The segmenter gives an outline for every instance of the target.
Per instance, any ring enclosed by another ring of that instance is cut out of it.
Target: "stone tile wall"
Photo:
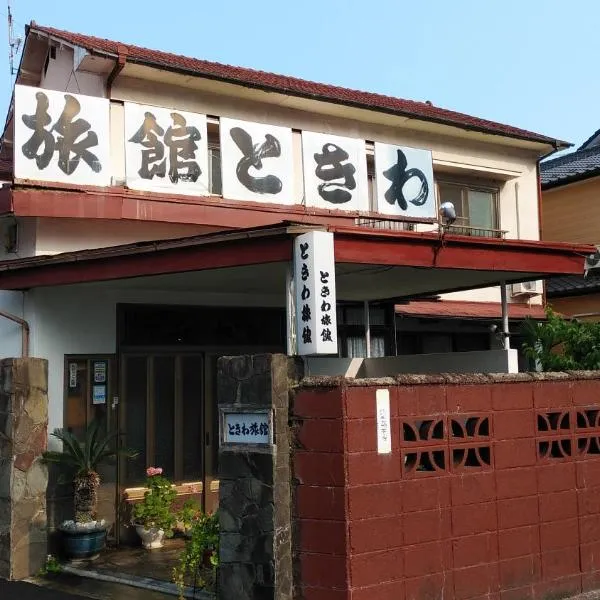
[[[46,508],[47,468],[42,462],[41,455],[46,450],[48,435],[47,361],[41,359],[29,358],[25,359],[6,359],[0,361],[0,577],[7,579],[22,579],[36,573],[45,562],[47,553]]]

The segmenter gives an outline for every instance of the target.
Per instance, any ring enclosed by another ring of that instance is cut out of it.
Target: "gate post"
[[[293,591],[291,529],[291,495],[289,409],[289,388],[298,377],[299,367],[295,360],[284,355],[263,354],[220,358],[218,365],[218,399],[220,435],[219,446],[219,508],[221,533],[220,544],[219,600],[292,600]]]
[[[42,454],[47,448],[48,407],[47,388],[48,377],[46,360],[34,358],[0,359],[0,577],[7,579],[23,579],[37,573],[45,563],[47,554],[46,507],[47,469],[42,460]]]

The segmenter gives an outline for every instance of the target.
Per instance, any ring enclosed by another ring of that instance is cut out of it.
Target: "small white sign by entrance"
[[[225,412],[223,415],[223,423],[222,442],[228,444],[268,444],[272,443],[272,438],[270,414],[266,412],[255,413],[235,412]]]
[[[296,237],[295,242],[294,259],[297,353],[303,355],[338,354],[337,332],[334,245],[333,232],[313,231]]]
[[[377,434],[377,448],[378,454],[389,454],[392,450],[391,431],[390,404],[389,389],[377,389],[376,394]]]

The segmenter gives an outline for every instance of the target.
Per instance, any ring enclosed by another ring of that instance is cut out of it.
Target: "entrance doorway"
[[[139,452],[135,460],[121,460],[118,473],[119,496],[126,501],[121,509],[143,496],[146,467],[157,466],[176,485],[179,505],[189,498],[198,501],[204,511],[214,511],[218,505],[218,463],[217,361],[220,356],[265,352],[281,352],[285,347],[285,313],[282,309],[178,306],[118,305],[119,372],[119,430],[122,435],[122,444]],[[120,510],[120,518],[124,519],[127,513]]]

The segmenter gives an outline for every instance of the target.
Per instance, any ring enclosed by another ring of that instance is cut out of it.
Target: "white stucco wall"
[[[116,303],[129,303],[232,306],[273,306],[273,296],[245,296],[169,291],[156,289],[118,290],[107,284],[65,286],[53,288],[38,288],[28,293],[25,312],[32,328],[31,355],[49,360],[49,431],[63,425],[63,410],[64,356],[70,354],[112,354],[116,352]]]
[[[67,45],[61,45],[56,48],[56,59],[49,58],[46,72],[42,71],[41,83],[39,87],[46,89],[75,93],[94,96],[105,97],[105,77],[98,74],[77,70],[74,63],[74,53],[73,49]]]
[[[79,250],[86,248],[99,248],[150,240],[169,239],[191,236],[211,231],[211,229],[196,225],[136,221],[92,219],[40,218],[37,223],[35,255],[46,255]]]
[[[20,218],[16,219],[18,226],[18,246],[16,252],[7,252],[5,244],[8,229],[16,220],[11,216],[0,218],[0,261],[11,260],[29,257],[35,255],[36,243],[36,234],[37,218]]]
[[[10,320],[0,316],[0,359],[5,358],[20,357],[22,354],[22,330],[20,325]],[[22,319],[24,311],[24,296],[22,292],[0,290],[0,309]]]

